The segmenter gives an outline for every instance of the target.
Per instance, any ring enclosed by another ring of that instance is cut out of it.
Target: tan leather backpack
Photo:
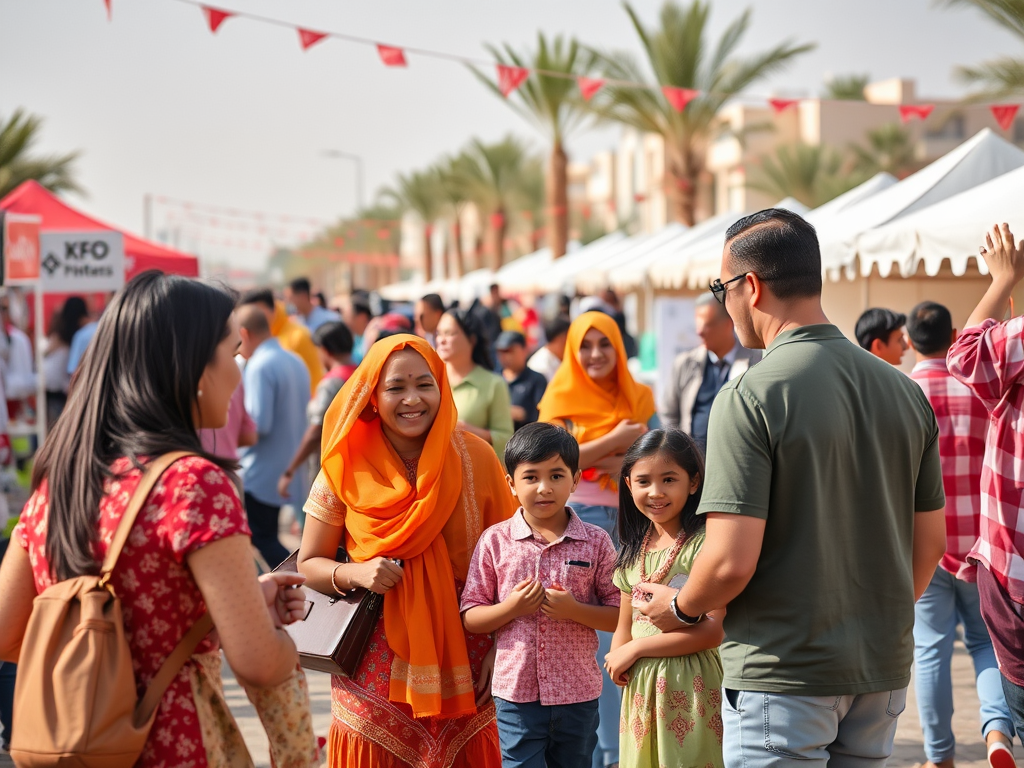
[[[141,755],[163,694],[213,624],[207,613],[184,636],[153,678],[142,699],[138,699],[131,655],[125,632],[121,604],[109,579],[138,514],[158,479],[175,461],[194,454],[179,452],[166,454],[150,462],[116,530],[99,575],[72,578],[49,587],[35,599],[20,651],[14,705],[17,714],[11,740],[11,755],[18,768],[131,768]]]

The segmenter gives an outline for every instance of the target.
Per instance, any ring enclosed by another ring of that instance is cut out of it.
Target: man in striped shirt
[[[928,587],[915,606],[915,683],[928,767],[952,768],[955,748],[952,726],[953,700],[950,668],[957,625],[964,626],[964,640],[975,666],[982,732],[989,746],[990,763],[998,768],[1014,765],[1008,749],[1014,732],[1011,716],[1004,697],[998,667],[988,631],[981,616],[974,564],[965,560],[978,537],[981,508],[981,479],[989,417],[987,406],[964,385],[950,375],[944,359],[956,336],[949,310],[940,304],[925,301],[914,308],[906,322],[907,333],[917,361],[910,376],[921,386],[935,413],[939,431],[939,449],[945,495],[946,551]]]

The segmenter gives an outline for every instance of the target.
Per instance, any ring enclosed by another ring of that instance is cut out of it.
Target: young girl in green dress
[[[632,606],[647,596],[634,588],[642,582],[680,587],[685,581],[704,540],[704,520],[695,514],[700,500],[704,469],[703,456],[693,439],[678,430],[658,430],[648,432],[631,446],[623,461],[618,524],[621,547],[613,580],[623,593],[619,621],[605,667],[614,683],[624,687],[620,726],[620,768],[658,768],[662,766],[692,766],[696,768],[723,767],[721,702],[722,666],[717,648],[723,640],[721,624],[725,609],[715,611],[694,627],[663,633]]]

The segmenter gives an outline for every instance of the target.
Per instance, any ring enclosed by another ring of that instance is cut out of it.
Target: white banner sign
[[[125,260],[122,234],[114,231],[95,230],[91,231],[45,231],[40,234],[41,280],[43,291],[47,293],[86,293],[116,291],[123,287],[125,280]]]
[[[696,333],[695,322],[695,300],[690,298],[658,297],[654,303],[654,321],[657,340],[657,354],[658,386],[671,386],[674,360],[681,353],[699,346],[703,342]]]

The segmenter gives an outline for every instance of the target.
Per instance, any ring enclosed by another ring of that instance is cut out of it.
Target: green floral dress
[[[623,693],[620,727],[620,768],[721,768],[724,764],[722,754],[723,723],[721,713],[723,669],[717,648],[680,657],[640,659],[629,672],[629,681]],[[702,531],[685,543],[662,582],[677,587],[683,583],[704,540]],[[640,567],[638,562],[632,568],[616,570],[614,582],[629,600],[634,586],[640,582]],[[633,609],[632,639],[655,635],[661,632],[647,618]],[[653,574],[660,568],[671,549],[646,553],[646,574]]]

